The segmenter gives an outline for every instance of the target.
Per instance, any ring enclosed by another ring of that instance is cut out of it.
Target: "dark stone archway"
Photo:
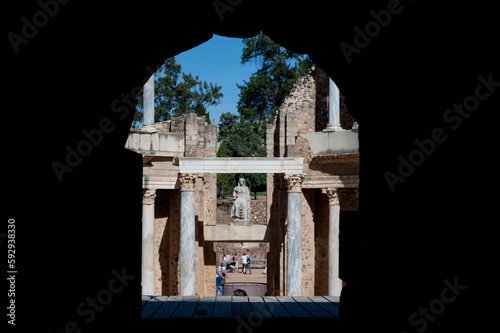
[[[193,2],[120,2],[115,5],[61,1],[46,12],[36,0],[28,4],[10,3],[4,36],[12,32],[23,38],[16,54],[9,38],[4,39],[8,72],[4,127],[8,131],[4,155],[8,164],[6,206],[18,223],[19,290],[17,296],[20,325],[38,320],[40,330],[57,331],[72,323],[85,330],[129,328],[138,323],[140,287],[140,244],[141,158],[123,149],[132,119],[133,101],[129,98],[163,60],[208,40],[213,33],[238,37],[252,36],[260,30],[290,50],[308,54],[327,72],[349,99],[349,109],[359,122],[361,179],[359,197],[358,233],[351,238],[361,244],[342,296],[341,314],[369,327],[382,325],[395,331],[413,331],[426,324],[428,331],[452,330],[477,321],[473,311],[480,304],[475,277],[484,277],[478,259],[489,255],[475,246],[477,240],[484,245],[489,225],[483,225],[492,204],[486,193],[494,166],[480,158],[489,155],[494,132],[486,125],[498,104],[498,58],[495,9],[455,3],[450,7],[403,1],[336,2],[334,10],[321,1],[294,3],[287,1],[206,1]],[[427,319],[412,327],[408,316],[440,295],[445,283],[455,279],[467,288],[436,322]],[[123,273],[128,284],[98,311],[89,307],[88,298],[96,298],[114,277],[113,272]],[[213,5],[220,2],[231,6],[220,17]],[[76,312],[82,302],[87,313]],[[62,180],[55,170],[64,170]]]

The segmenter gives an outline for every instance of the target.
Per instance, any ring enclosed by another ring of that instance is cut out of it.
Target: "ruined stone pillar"
[[[196,285],[196,268],[195,261],[196,257],[195,234],[195,187],[196,175],[190,174],[180,174],[179,176],[181,187],[181,201],[180,224],[180,252],[179,256],[180,270],[179,280],[180,292],[180,296],[190,296],[195,295]]]
[[[287,236],[287,252],[286,275],[286,296],[302,296],[302,218],[301,195],[302,195],[301,186],[303,180],[305,176],[304,174],[294,174],[285,176],[288,193],[287,228],[286,234]]]
[[[329,246],[328,251],[329,255],[328,264],[328,295],[333,296],[339,296],[342,288],[342,280],[339,279],[339,223],[340,209],[337,191],[335,188],[328,188],[321,191],[328,196],[329,202]]]
[[[329,80],[329,122],[326,129],[323,131],[333,131],[342,129],[340,123],[340,96],[339,89],[331,78]]]
[[[154,75],[153,73],[149,79],[143,87],[143,130],[150,131],[154,131],[154,116],[155,112],[154,105]]]
[[[155,216],[154,212],[155,206],[154,206],[156,194],[156,189],[148,189],[143,191],[142,212],[142,278],[141,282],[142,290],[142,295],[154,295],[154,287],[155,253],[154,232]]]

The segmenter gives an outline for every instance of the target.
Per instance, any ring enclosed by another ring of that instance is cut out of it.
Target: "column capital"
[[[154,205],[156,194],[156,188],[148,188],[150,189],[143,190],[143,195],[142,204],[145,205]]]
[[[179,178],[181,189],[181,191],[194,191],[195,189],[195,184],[197,176],[196,174],[191,174],[179,173]]]
[[[328,197],[329,201],[329,205],[339,205],[339,200],[337,190],[336,188],[324,188],[326,189],[322,189],[322,193],[326,194]]]
[[[287,189],[288,191],[297,192],[301,192],[301,186],[303,181],[305,177],[305,174],[285,174],[284,178],[286,182]]]

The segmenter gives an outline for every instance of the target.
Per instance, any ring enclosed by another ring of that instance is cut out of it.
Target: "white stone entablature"
[[[233,157],[227,158],[187,157],[179,157],[179,172],[184,173],[196,173],[200,174],[207,173],[275,173],[298,174],[303,173],[303,157],[283,157],[279,158],[259,157],[247,157],[237,158]]]
[[[126,143],[125,148],[146,156],[181,156],[184,154],[185,146],[185,142],[184,133],[156,132],[152,133],[136,130],[132,130],[129,135]]]

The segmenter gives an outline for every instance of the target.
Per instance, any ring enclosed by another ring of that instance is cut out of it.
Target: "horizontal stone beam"
[[[181,156],[184,152],[184,133],[157,132],[153,133],[136,131],[130,133],[126,143],[125,148],[143,155],[152,156]]]
[[[179,172],[184,173],[285,173],[290,174],[303,173],[303,158],[294,158],[290,157],[278,158],[254,157],[228,158],[197,158],[179,157]]]
[[[204,241],[215,241],[238,242],[244,242],[257,241],[261,242],[268,241],[266,238],[267,225],[218,225],[214,226],[204,226]]]

